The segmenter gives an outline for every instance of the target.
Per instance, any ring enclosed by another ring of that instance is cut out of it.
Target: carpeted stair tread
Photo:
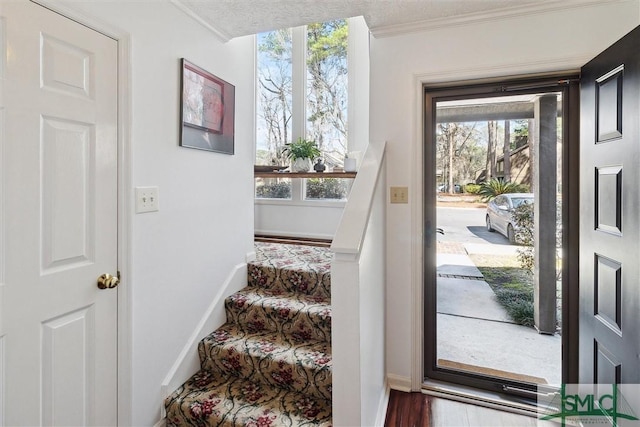
[[[198,348],[202,369],[230,374],[284,389],[326,399],[331,399],[332,370],[331,347],[330,342],[312,340],[308,336],[303,340],[268,331],[250,332],[244,331],[235,324],[227,323],[201,341]]]
[[[331,338],[331,305],[325,298],[312,296],[291,292],[281,292],[263,288],[247,287],[232,295],[225,300],[225,306],[227,317],[227,322],[236,324],[245,331],[252,332],[265,330],[282,333],[292,338],[303,337],[309,332],[311,333],[310,339],[323,340],[329,342]]]
[[[333,254],[326,248],[322,248],[298,245],[283,245],[267,243],[256,243],[256,260],[248,264],[248,282],[249,286],[271,289],[275,291],[288,292],[297,292],[308,295],[330,299],[330,267]]]
[[[197,347],[202,369],[165,400],[167,426],[239,426],[264,427],[288,426],[331,427],[332,371],[331,342],[331,280],[330,267],[332,255],[328,249],[308,246],[256,242],[256,261],[248,264],[247,287],[225,299],[227,322],[202,340]]]
[[[311,270],[320,273],[326,273],[330,271],[330,266],[333,256],[332,252],[327,248],[323,248],[303,245],[260,243],[256,243],[256,260],[253,262],[257,265],[267,265],[279,268]]]
[[[167,410],[166,423],[168,427],[187,426],[253,426],[330,427],[332,423],[331,416],[331,401],[318,399],[301,394],[267,386],[229,375],[201,370],[165,400],[165,406]]]

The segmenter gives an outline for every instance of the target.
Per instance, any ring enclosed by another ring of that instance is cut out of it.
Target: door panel
[[[640,201],[639,191],[640,131],[637,118],[640,112],[640,71],[639,66],[640,28],[637,28],[583,67],[581,82],[581,172],[580,278],[580,352],[579,377],[581,383],[639,383],[640,373],[637,368],[639,344],[638,330],[640,325],[638,279],[640,272],[638,260],[640,255],[640,230],[638,216]]]
[[[94,171],[95,156],[93,149],[95,138],[92,123],[80,123],[49,117],[43,117],[41,122],[43,159],[42,170],[42,207],[43,211],[42,238],[42,273],[47,274],[64,269],[73,269],[84,263],[93,262],[95,251],[95,227],[93,222],[95,205],[93,192],[88,191],[95,180]]]
[[[4,378],[0,375],[5,425],[115,425],[117,421],[117,290],[99,290],[96,284],[98,275],[117,272],[117,42],[29,1],[2,2],[0,12],[4,40],[0,45],[4,65],[0,106],[2,125],[2,177],[4,181],[2,237],[5,273],[1,288],[0,366],[7,366]]]

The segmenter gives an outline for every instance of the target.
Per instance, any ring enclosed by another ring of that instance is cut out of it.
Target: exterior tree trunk
[[[529,161],[530,180],[529,183],[530,187],[529,191],[534,192],[536,186],[537,180],[537,172],[535,167],[537,152],[536,148],[538,141],[538,137],[535,133],[535,119],[529,119],[528,124],[528,129]]]
[[[506,183],[511,181],[510,171],[511,165],[510,159],[511,151],[510,142],[511,138],[510,131],[510,121],[505,119],[504,128],[504,150],[503,148],[504,156],[504,160],[503,164],[504,168],[504,179]]]
[[[447,134],[448,146],[448,189],[447,193],[452,194],[454,193],[453,179],[454,163],[455,140],[454,135],[451,131]]]
[[[486,170],[486,181],[496,177],[496,156],[497,134],[497,122],[493,121],[489,121],[487,124],[488,132],[488,138]]]

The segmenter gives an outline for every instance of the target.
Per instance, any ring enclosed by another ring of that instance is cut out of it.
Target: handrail
[[[335,234],[331,247],[331,251],[336,254],[356,254],[360,252],[368,223],[368,218],[373,200],[378,176],[381,170],[386,146],[386,141],[380,142],[370,142],[354,182],[339,225]]]
[[[383,425],[384,421],[378,421],[386,389],[384,366],[385,345],[386,340],[384,323],[386,279],[386,236],[385,223],[386,199],[385,142],[369,144],[359,171],[355,179],[331,247],[334,256],[331,265],[332,345],[333,398],[332,411],[333,426],[340,427],[366,425]]]

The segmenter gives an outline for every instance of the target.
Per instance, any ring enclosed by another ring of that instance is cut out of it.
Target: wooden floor
[[[385,427],[430,427],[431,407],[430,397],[421,393],[406,393],[394,390],[391,390],[390,394],[385,423]]]
[[[516,414],[483,407],[430,396],[420,393],[407,393],[391,390],[385,423],[385,427],[493,427],[534,427],[538,425],[536,418]]]

